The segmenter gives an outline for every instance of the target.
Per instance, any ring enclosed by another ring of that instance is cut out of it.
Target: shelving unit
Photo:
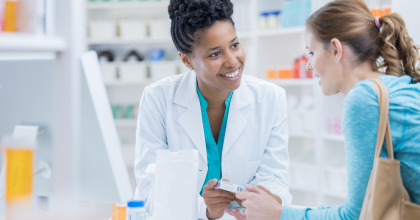
[[[38,35],[15,33],[0,33],[0,51],[5,51],[12,52],[10,51],[25,52],[56,52],[63,51],[66,47],[66,43],[64,39],[60,37],[56,36],[50,36]]]
[[[335,134],[323,134],[323,139],[329,141],[344,142],[344,137],[343,135]]]
[[[169,1],[145,1],[141,2],[103,2],[87,3],[85,7],[89,10],[157,10],[155,9],[162,10],[167,10],[168,4]]]
[[[273,30],[263,30],[258,32],[257,35],[257,36],[262,37],[273,37],[287,35],[299,34],[303,34],[305,30],[305,28],[303,27],[294,27],[292,28],[288,28]]]
[[[115,125],[118,127],[136,127],[137,123],[137,120],[135,119],[116,119],[115,121]]]

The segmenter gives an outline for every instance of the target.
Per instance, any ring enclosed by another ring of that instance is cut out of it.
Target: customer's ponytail
[[[379,56],[383,58],[383,62],[381,62],[378,68],[386,67],[386,74],[398,76],[406,75],[410,75],[415,81],[420,82],[420,70],[417,65],[419,60],[419,47],[415,45],[412,39],[408,34],[405,23],[400,15],[393,13],[385,16],[379,19],[379,22],[382,27],[377,41],[379,50]]]
[[[329,47],[331,40],[336,38],[351,48],[357,57],[356,64],[362,63],[368,61],[372,63],[373,69],[377,71],[385,69],[386,74],[398,76],[409,75],[416,82],[420,82],[419,53],[419,47],[414,44],[413,40],[409,36],[403,19],[397,14],[390,14],[378,19],[375,18],[369,8],[363,0],[335,0],[325,5],[308,18],[307,25],[317,39],[324,43],[325,47]]]

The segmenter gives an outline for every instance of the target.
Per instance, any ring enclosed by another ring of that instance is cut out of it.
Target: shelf
[[[62,51],[66,48],[66,44],[63,38],[53,36],[47,36],[27,34],[15,33],[0,33],[0,51],[14,51],[37,52],[55,52]]]
[[[107,2],[87,3],[86,5],[87,9],[92,10],[112,10],[125,9],[129,9],[154,10],[158,9],[161,10],[166,10],[168,9],[169,1],[156,1],[154,2]]]
[[[344,199],[347,197],[347,193],[343,192],[338,192],[330,190],[324,189],[323,192],[324,195],[337,198]]]
[[[305,30],[305,27],[294,27],[292,28],[283,28],[271,30],[259,30],[256,34],[260,37],[267,37],[280,36],[298,34],[303,34]]]
[[[104,40],[88,39],[88,44],[91,45],[99,45],[103,44],[112,45],[125,45],[134,44],[138,45],[147,44],[171,44],[173,43],[172,39],[169,38],[165,39],[155,39],[147,38],[149,39],[130,40],[121,39],[115,38],[117,39]]]
[[[136,127],[137,125],[137,120],[135,119],[115,119],[115,125],[118,127]]]
[[[280,86],[311,86],[316,85],[317,80],[313,78],[309,78],[311,79],[268,79],[269,82],[271,82]]]
[[[323,137],[324,140],[333,141],[340,142],[344,142],[344,136],[339,134],[324,134]]]
[[[245,39],[250,38],[254,35],[253,34],[252,32],[237,32],[237,35],[239,39]]]
[[[308,134],[300,133],[302,134],[294,133],[290,133],[289,136],[291,138],[299,138],[314,139],[315,137],[315,135],[313,134]]]
[[[105,85],[108,87],[145,87],[156,81],[148,80],[147,81],[139,82],[121,82],[117,81],[113,82],[105,82]]]

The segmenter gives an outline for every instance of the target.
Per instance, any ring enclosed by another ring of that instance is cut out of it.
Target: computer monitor
[[[84,74],[81,78],[80,105],[80,131],[79,135],[80,141],[78,162],[79,172],[79,194],[76,198],[84,201],[101,202],[125,202],[133,198],[133,191],[121,151],[119,139],[111,111],[110,105],[100,71],[96,53],[90,52],[81,58]],[[35,166],[43,160],[53,169],[52,156],[52,138],[54,134],[53,119],[53,79],[55,59],[15,60],[0,61],[0,101],[1,105],[0,112],[0,137],[12,134],[15,126],[20,125],[27,125],[40,126],[44,132],[37,135],[37,147],[35,153]],[[42,196],[53,196],[53,181],[55,169],[50,178],[46,179],[42,175],[34,174],[34,194]]]

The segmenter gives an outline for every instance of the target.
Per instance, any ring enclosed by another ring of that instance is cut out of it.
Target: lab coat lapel
[[[196,78],[194,71],[189,71],[183,78],[180,83],[175,93],[174,100],[173,102],[176,104],[188,108],[180,116],[177,120],[179,124],[187,134],[194,144],[201,155],[207,163],[207,156],[203,125],[201,112],[201,108],[199,98],[196,89],[197,85]]]
[[[245,118],[242,114],[240,110],[241,109],[251,104],[252,102],[252,97],[245,80],[242,80],[241,84],[239,88],[233,92],[233,94],[228,115],[228,119],[223,147],[223,152],[222,157],[226,154],[240,136],[246,126],[247,122]]]

